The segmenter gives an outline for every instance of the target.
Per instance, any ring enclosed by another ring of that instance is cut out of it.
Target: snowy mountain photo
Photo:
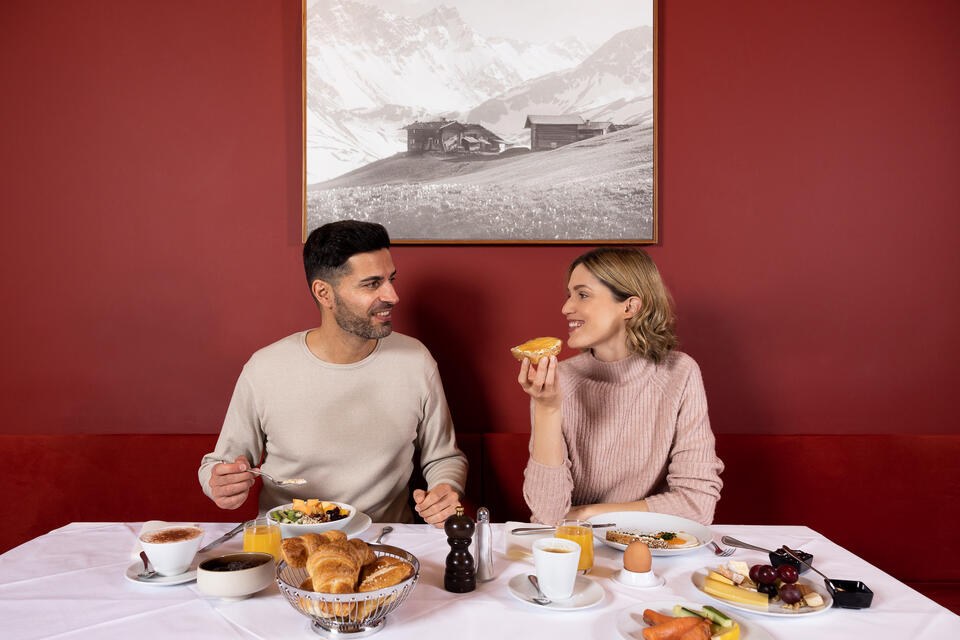
[[[474,197],[460,204],[447,192],[445,209],[434,202],[414,203],[421,227],[384,217],[404,214],[364,209],[366,198],[353,190],[379,187],[387,201],[416,186],[462,184],[503,186],[510,180],[502,168],[520,162],[520,156],[563,152],[568,164],[586,161],[576,151],[610,145],[586,145],[593,136],[618,136],[634,148],[634,156],[614,154],[626,163],[618,179],[636,180],[635,202],[618,197],[633,190],[626,188],[600,210],[629,209],[643,223],[637,228],[620,225],[592,237],[597,240],[652,239],[652,180],[654,40],[651,3],[599,0],[586,12],[573,0],[560,0],[546,13],[524,4],[479,3],[455,0],[309,0],[305,17],[305,58],[307,198],[307,230],[339,218],[380,219],[398,240],[437,241],[455,238],[428,219],[455,213],[472,241],[590,239],[592,231],[576,228],[576,220],[560,221],[549,234],[520,225],[503,238],[503,224],[485,228]],[[538,179],[514,180],[513,207],[521,218],[538,216],[534,203],[548,197],[547,186],[558,180],[578,182],[576,205],[602,197],[590,184],[599,178],[577,180],[568,167],[552,179],[547,168]],[[531,159],[530,166],[560,166]],[[539,183],[536,195],[524,191]],[[604,171],[618,172],[603,161]],[[435,194],[424,192],[424,197],[435,201]],[[469,229],[471,216],[478,226]]]

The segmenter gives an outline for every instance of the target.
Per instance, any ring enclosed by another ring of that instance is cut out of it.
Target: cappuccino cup
[[[564,600],[572,596],[577,575],[581,549],[580,544],[567,539],[549,538],[537,540],[532,546],[534,559],[535,571],[541,590],[548,599],[555,600]]]
[[[189,568],[200,547],[205,532],[198,527],[190,526],[172,526],[146,532],[140,535],[139,540],[150,562],[160,576],[173,576],[185,573]]]

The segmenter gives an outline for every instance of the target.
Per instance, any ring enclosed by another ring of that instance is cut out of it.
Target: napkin
[[[511,533],[514,528],[544,526],[528,522],[507,521],[505,525],[504,546],[504,553],[508,559],[515,560],[532,560],[533,556],[532,551],[532,545],[536,540],[554,537],[554,531],[550,531],[542,533],[519,535],[515,535]]]
[[[163,528],[175,526],[182,526],[203,528],[195,523],[175,522],[171,522],[156,520],[144,522],[139,532],[135,538],[133,547],[130,554],[131,560],[140,560],[139,554],[143,550],[140,541],[140,537],[146,533]]]

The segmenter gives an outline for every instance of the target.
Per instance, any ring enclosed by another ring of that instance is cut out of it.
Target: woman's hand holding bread
[[[557,357],[561,344],[559,339],[549,339],[539,338],[512,349],[514,356],[522,359],[518,381],[523,390],[533,399],[533,421],[531,455],[535,461],[548,466],[558,466],[564,463],[564,452],[562,440],[562,398],[558,374],[559,363]],[[535,366],[530,357],[531,352],[535,356],[539,355],[539,361]],[[538,345],[541,340],[549,340],[556,341],[548,345]],[[540,351],[545,347],[549,348],[549,353]]]
[[[522,363],[518,377],[518,381],[523,389],[540,407],[559,410],[561,405],[561,396],[559,382],[557,378],[558,362],[556,356],[551,356],[547,359],[541,360],[539,365],[535,366],[526,358]]]

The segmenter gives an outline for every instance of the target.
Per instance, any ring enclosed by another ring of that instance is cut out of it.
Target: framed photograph
[[[581,243],[652,243],[657,241],[656,102],[657,37],[655,0],[552,0],[548,3],[488,0],[305,0],[303,9],[304,183],[303,237],[322,224],[343,218],[383,223],[396,243],[436,244]]]

